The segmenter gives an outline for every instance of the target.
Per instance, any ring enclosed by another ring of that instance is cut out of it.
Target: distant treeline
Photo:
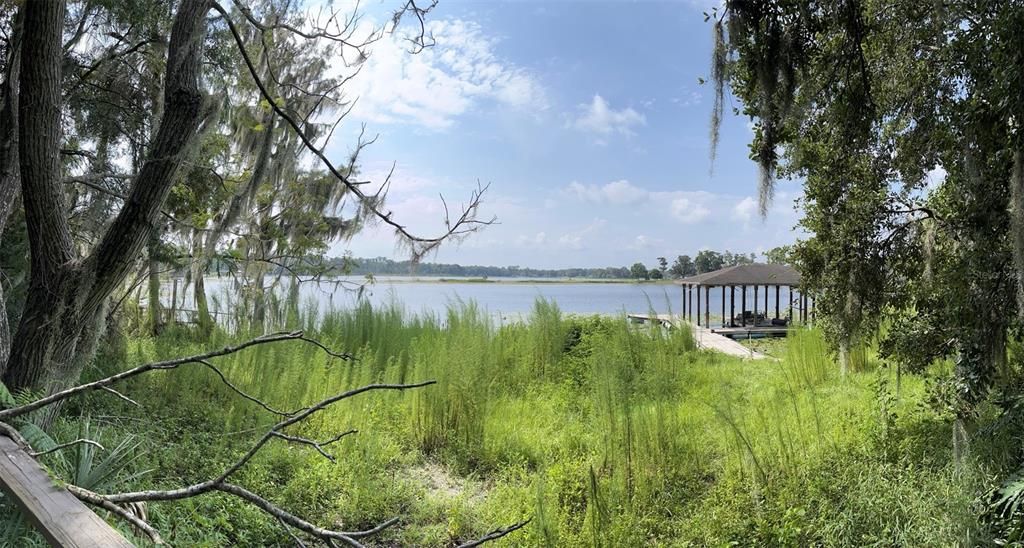
[[[542,269],[514,266],[491,266],[467,265],[423,262],[415,265],[409,261],[396,261],[386,258],[330,258],[333,273],[347,273],[353,275],[396,275],[479,277],[568,278],[620,279],[631,278],[630,269],[626,267]]]
[[[701,250],[692,261],[687,255],[679,256],[671,267],[663,257],[658,257],[658,264],[648,269],[641,263],[628,266],[587,268],[543,269],[515,266],[487,266],[421,262],[415,265],[409,261],[397,261],[383,257],[371,258],[356,258],[348,257],[328,259],[330,273],[357,275],[391,275],[444,276],[486,278],[497,277],[615,279],[627,279],[676,278],[709,271],[728,266],[753,262],[757,256],[753,254],[734,254],[728,251],[721,253],[709,250]],[[766,262],[786,262],[784,258],[789,248],[777,248],[765,253]]]

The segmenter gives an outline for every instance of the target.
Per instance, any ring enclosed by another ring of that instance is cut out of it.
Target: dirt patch
[[[452,474],[447,467],[437,463],[428,461],[406,470],[405,474],[410,481],[423,487],[429,497],[436,499],[452,499],[463,497],[470,499],[482,499],[487,495],[484,485],[480,482]]]

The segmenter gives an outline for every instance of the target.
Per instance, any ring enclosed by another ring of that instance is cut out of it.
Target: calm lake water
[[[682,306],[682,288],[673,284],[633,283],[574,283],[570,281],[556,283],[525,280],[506,280],[493,282],[443,281],[427,278],[377,277],[374,284],[364,285],[361,296],[353,288],[366,282],[362,277],[337,278],[343,285],[303,283],[300,287],[300,296],[304,302],[315,302],[321,310],[352,307],[360,297],[376,305],[399,303],[410,313],[431,313],[442,316],[452,304],[472,301],[499,319],[516,319],[527,315],[538,297],[555,301],[564,313],[581,314],[602,314],[647,313],[653,309],[656,313],[680,313]],[[215,307],[222,309],[229,307],[224,298],[231,283],[227,278],[208,278],[206,284],[211,298],[220,302]],[[721,290],[711,290],[711,315],[717,318],[721,316],[722,300]],[[780,297],[781,314],[786,315],[789,297],[788,291],[783,287]],[[753,288],[748,288],[747,310],[753,310]],[[769,309],[774,311],[775,295],[773,289],[769,296]],[[163,300],[170,302],[170,288],[165,288]],[[195,308],[189,295],[183,308]],[[757,308],[764,309],[763,287]],[[738,288],[736,310],[740,310]],[[702,294],[701,310],[705,307]]]

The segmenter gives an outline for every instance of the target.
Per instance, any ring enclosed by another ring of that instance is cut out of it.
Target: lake
[[[486,282],[452,279],[393,277],[377,277],[374,284],[364,285],[361,296],[353,288],[366,282],[362,277],[335,278],[338,283],[303,283],[299,289],[302,302],[316,302],[320,309],[352,307],[361,297],[376,305],[399,303],[409,312],[443,315],[451,304],[472,301],[496,317],[504,320],[521,318],[529,313],[536,298],[540,297],[555,301],[564,313],[620,315],[626,313],[646,313],[653,309],[657,313],[681,313],[682,289],[674,284],[662,283],[608,283],[512,279]],[[211,300],[225,294],[231,282],[229,278],[208,278],[206,284]],[[721,317],[722,299],[720,290],[711,290],[711,313],[714,318]],[[783,287],[780,296],[782,315],[786,314],[789,292]],[[748,310],[753,309],[753,288],[748,290]],[[770,291],[769,309],[774,310],[775,295]],[[764,310],[763,287],[757,308]],[[169,302],[169,288],[165,288],[164,299]],[[189,297],[184,308],[194,308]],[[702,295],[701,310],[705,306]],[[736,311],[741,310],[737,301]]]

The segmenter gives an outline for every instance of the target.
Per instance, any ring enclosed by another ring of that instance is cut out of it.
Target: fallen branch
[[[87,503],[107,510],[128,522],[135,527],[146,534],[155,544],[160,545],[164,544],[159,532],[145,521],[126,509],[114,503],[107,501],[101,496],[91,491],[74,485],[68,484],[65,488],[80,500]]]
[[[4,422],[62,400],[67,399],[80,393],[96,389],[101,389],[110,385],[152,370],[165,370],[174,369],[182,365],[190,363],[201,363],[204,359],[232,354],[249,347],[264,344],[288,340],[300,340],[306,342],[311,340],[305,338],[302,331],[294,331],[269,334],[254,338],[234,346],[229,346],[216,350],[197,355],[145,364],[102,379],[70,388],[21,406],[15,407],[0,411],[0,422]]]
[[[103,446],[97,442],[93,440],[82,438],[81,438],[68,442],[56,445],[54,447],[41,451],[32,451],[28,454],[34,458],[35,458],[73,446],[81,444],[85,444],[93,446],[101,450],[105,450]]]
[[[323,448],[357,432],[349,430],[322,441],[286,433],[284,430],[341,401],[372,391],[403,391],[425,387],[436,383],[432,380],[405,384],[371,384],[336,394],[306,407],[290,412],[278,410],[237,387],[208,359],[235,353],[249,347],[279,341],[296,340],[311,344],[325,351],[328,355],[345,359],[353,359],[350,355],[333,351],[314,339],[305,337],[301,330],[264,335],[235,345],[197,355],[145,364],[100,380],[70,388],[24,405],[0,411],[0,434],[8,436],[33,458],[82,443],[103,447],[91,440],[77,439],[37,453],[19,432],[4,421],[33,411],[90,390],[98,389],[110,392],[131,403],[136,403],[107,385],[150,371],[173,369],[188,363],[199,363],[214,371],[233,392],[281,418],[256,441],[248,451],[214,478],[180,488],[108,494],[99,494],[76,485],[66,485],[68,492],[84,502],[111,512],[148,536],[156,544],[164,543],[159,532],[140,517],[126,509],[122,505],[142,502],[179,500],[217,491],[242,499],[278,520],[288,528],[288,534],[298,540],[290,529],[295,529],[318,539],[331,546],[342,543],[352,547],[363,547],[358,539],[376,534],[398,523],[398,518],[392,518],[368,529],[356,531],[341,531],[323,528],[289,512],[257,494],[227,481],[243,467],[272,439],[309,446],[332,463],[337,459]],[[466,547],[477,546],[503,537],[527,525],[529,520],[497,529],[478,539],[462,545]]]
[[[478,539],[459,545],[458,548],[472,548],[503,537],[511,533],[524,527],[532,521],[532,518],[507,527],[495,529]]]

